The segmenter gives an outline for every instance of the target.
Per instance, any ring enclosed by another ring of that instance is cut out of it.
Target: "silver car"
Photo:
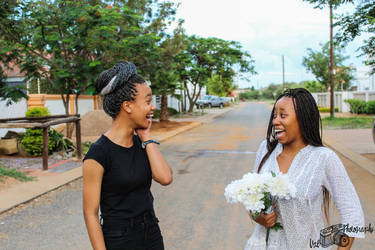
[[[210,108],[213,107],[218,107],[222,108],[225,106],[226,100],[223,98],[216,96],[212,96],[206,95],[208,96],[205,96],[201,99],[196,102],[196,105],[198,109],[206,106]]]

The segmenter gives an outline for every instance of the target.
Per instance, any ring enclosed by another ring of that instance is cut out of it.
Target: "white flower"
[[[272,196],[276,196],[279,198],[283,198],[288,199],[291,197],[295,198],[296,189],[294,185],[289,180],[288,176],[285,174],[280,174],[275,177],[272,185],[270,189],[270,192]]]
[[[288,176],[284,174],[276,175],[276,177],[274,173],[264,173],[260,174],[254,173],[246,173],[241,179],[233,181],[225,188],[224,194],[227,202],[232,203],[239,203],[243,204],[248,211],[255,212],[261,212],[262,210],[267,209],[264,204],[263,197],[268,193],[277,198],[284,198],[288,199],[291,197],[295,197],[296,189],[294,185],[289,182]]]
[[[264,202],[261,200],[264,196],[264,194],[263,193],[260,193],[256,194],[251,194],[247,196],[246,197],[242,202],[245,207],[248,211],[257,212],[261,212],[261,210],[265,208]]]

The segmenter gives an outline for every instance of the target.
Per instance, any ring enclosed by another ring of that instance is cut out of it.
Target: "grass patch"
[[[322,119],[322,123],[324,128],[333,129],[353,129],[372,128],[373,124],[373,118],[369,117],[353,117],[347,118],[337,117],[333,118],[329,117],[326,117]]]
[[[35,180],[35,177],[32,177],[26,176],[26,174],[22,172],[18,171],[15,169],[8,169],[4,167],[0,166],[0,181],[2,182],[4,181],[4,177],[11,177],[18,180],[23,181],[30,181]]]

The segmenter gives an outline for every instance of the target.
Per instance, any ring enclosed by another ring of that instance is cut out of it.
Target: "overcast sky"
[[[301,0],[199,0],[172,0],[181,4],[176,16],[185,20],[184,26],[187,34],[208,37],[212,36],[228,40],[239,41],[245,50],[251,54],[255,61],[255,68],[259,75],[251,77],[251,82],[238,81],[237,85],[241,87],[259,87],[266,86],[272,82],[277,84],[282,83],[282,55],[285,55],[285,81],[294,81],[311,80],[315,77],[308,73],[302,65],[302,59],[306,54],[306,49],[311,48],[315,50],[320,49],[320,44],[329,41],[329,9],[314,9],[312,5]],[[357,39],[346,48],[345,55],[351,56],[345,63],[363,67],[363,58],[356,58],[359,53],[355,51],[360,45],[362,39]],[[339,9],[338,12],[346,12],[354,10],[354,5],[348,5]]]

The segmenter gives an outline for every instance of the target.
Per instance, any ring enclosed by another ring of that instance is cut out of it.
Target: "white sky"
[[[250,82],[238,80],[236,84],[242,87],[259,87],[266,86],[271,83],[282,83],[282,55],[285,55],[285,81],[294,81],[311,80],[315,77],[308,73],[302,65],[302,58],[307,54],[306,49],[311,48],[315,50],[320,48],[319,44],[329,41],[329,12],[328,7],[322,10],[313,8],[314,6],[301,0],[193,0],[172,0],[181,4],[176,16],[185,20],[184,26],[187,34],[208,37],[212,36],[228,40],[234,40],[240,42],[244,49],[252,55],[255,61],[255,68],[259,75],[252,76]],[[351,56],[345,63],[362,67],[364,58],[356,58],[360,53],[355,51],[360,45],[361,39],[357,39],[346,48],[345,55]],[[354,10],[354,5],[347,5],[337,11],[345,12]]]

